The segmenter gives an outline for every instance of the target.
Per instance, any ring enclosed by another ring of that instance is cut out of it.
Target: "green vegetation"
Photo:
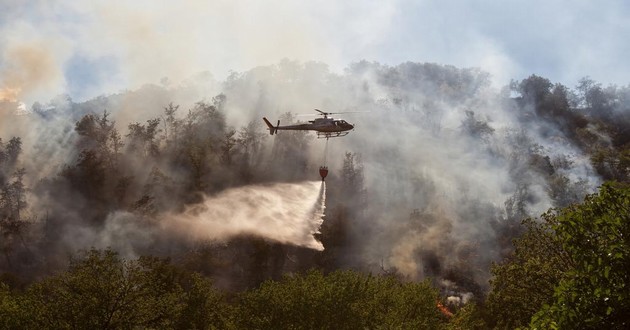
[[[610,183],[602,186],[599,192],[588,196],[583,203],[574,205],[544,214],[541,222],[525,221],[527,229],[523,236],[515,241],[515,252],[511,257],[493,268],[492,289],[486,303],[488,324],[499,329],[510,329],[529,326],[534,329],[626,329],[630,323],[630,274],[630,186]]]
[[[258,288],[241,296],[239,310],[242,316],[238,327],[249,329],[346,329],[369,328],[394,328],[437,329],[443,327],[445,320],[436,307],[438,296],[437,291],[428,282],[416,283],[403,283],[391,276],[370,276],[351,271],[338,271],[325,275],[318,271],[311,271],[302,276],[287,276],[278,282],[267,281]]]
[[[561,244],[551,228],[551,222],[555,219],[550,212],[543,216],[544,222],[539,222],[529,219],[524,222],[526,230],[522,236],[514,242],[515,252],[502,263],[493,266],[492,271],[493,277],[491,281],[492,288],[488,296],[486,304],[487,311],[491,318],[489,324],[493,327],[501,329],[513,329],[528,325],[532,315],[538,311],[543,305],[551,301],[554,289],[567,270],[572,268],[573,262],[563,249]]]
[[[440,329],[446,325],[446,319],[436,307],[438,292],[427,281],[419,283],[402,282],[393,276],[371,276],[352,271],[338,271],[325,275],[318,271],[285,276],[281,281],[266,281],[260,287],[228,298],[213,288],[209,280],[171,264],[168,260],[144,257],[134,260],[121,259],[114,251],[89,250],[78,259],[73,259],[67,271],[32,284],[25,291],[11,290],[5,285],[0,286],[0,313],[3,329],[121,329],[144,328],[176,329],[324,329],[389,328]]]
[[[617,187],[609,184],[601,187],[598,194],[588,196],[583,204],[569,207],[560,211],[553,229],[575,266],[567,271],[555,288],[552,302],[546,305],[533,317],[532,328],[626,329],[630,324],[630,252],[630,189]]]

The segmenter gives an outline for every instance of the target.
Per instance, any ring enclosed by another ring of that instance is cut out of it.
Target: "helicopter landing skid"
[[[347,131],[343,131],[345,132],[317,132],[317,138],[327,138],[325,139],[336,137],[342,137],[347,135],[350,133]]]

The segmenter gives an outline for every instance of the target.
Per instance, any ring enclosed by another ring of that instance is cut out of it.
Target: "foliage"
[[[483,318],[482,313],[484,309],[475,303],[468,303],[459,310],[449,322],[447,328],[449,330],[484,330],[489,328]]]
[[[531,326],[535,328],[626,329],[630,324],[630,274],[628,270],[630,266],[630,189],[626,186],[616,186],[612,184],[605,184],[600,189],[599,193],[587,196],[583,204],[571,206],[560,211],[552,227],[575,266],[566,273],[555,290],[553,301],[547,305],[533,318]]]
[[[552,299],[554,289],[564,275],[566,271],[573,268],[573,263],[562,247],[561,243],[553,231],[552,226],[555,220],[552,212],[542,215],[541,223],[531,219],[522,222],[526,229],[523,235],[514,241],[515,252],[503,262],[492,266],[491,291],[488,296],[486,305],[489,325],[499,329],[512,329],[527,325],[532,317],[545,303],[549,303]]]
[[[183,286],[186,293],[183,300],[183,306],[173,326],[177,329],[219,329],[228,327],[231,324],[229,318],[231,314],[232,307],[225,303],[223,296],[213,287],[211,280],[203,277],[199,274],[193,273],[187,279]]]
[[[492,290],[487,299],[487,319],[490,326],[502,329],[530,326],[537,329],[562,328],[598,329],[603,328],[627,328],[630,309],[627,286],[630,280],[627,270],[630,266],[630,208],[630,189],[625,185],[603,184],[598,194],[589,195],[582,204],[575,204],[556,211],[551,211],[543,215],[540,222],[529,220],[525,221],[526,230],[523,236],[514,242],[515,248],[514,254],[502,263],[493,266]]]
[[[137,326],[148,326],[155,327],[166,326],[181,307],[178,297],[182,290],[176,285],[174,270],[169,268],[164,262],[154,259],[141,259],[135,262],[122,260],[111,250],[103,251],[91,250],[86,253],[85,259],[72,261],[68,272],[47,279],[32,286],[29,290],[29,302],[34,313],[34,323],[43,328],[55,328],[59,329],[74,328],[131,328]]]
[[[0,282],[0,329],[21,329],[26,328],[29,324],[28,316],[22,305],[21,297],[12,292],[6,284]]]
[[[130,139],[129,146],[133,151],[139,151],[141,155],[146,157],[149,156],[157,157],[159,154],[159,148],[157,138],[157,134],[161,132],[159,128],[160,120],[161,119],[157,118],[148,120],[146,125],[142,125],[138,123],[133,123],[128,126],[130,132],[125,136]]]
[[[0,327],[5,328],[46,329],[121,329],[144,328],[203,329],[330,329],[389,328],[438,329],[445,328],[447,320],[437,308],[438,292],[429,282],[407,283],[393,276],[372,276],[353,271],[337,271],[327,275],[314,270],[302,275],[287,275],[280,281],[266,281],[258,288],[244,292],[230,302],[215,290],[210,280],[195,273],[189,273],[165,260],[151,257],[141,257],[135,260],[124,260],[111,250],[92,250],[84,252],[81,258],[73,258],[67,271],[32,284],[25,292],[12,291],[0,281]]]
[[[100,251],[94,249],[86,252],[82,259],[73,259],[67,272],[46,279],[31,286],[26,293],[23,307],[30,311],[29,319],[32,323],[29,327],[42,328],[67,329],[73,328],[126,329],[139,327],[160,328],[206,328],[221,321],[215,310],[220,301],[218,294],[213,291],[209,283],[196,275],[188,276],[165,260],[152,257],[141,257],[136,260],[124,260],[111,250]]]
[[[394,277],[375,277],[351,271],[337,271],[327,275],[317,271],[311,271],[304,275],[285,276],[281,282],[268,281],[262,284],[260,288],[245,293],[241,297],[238,313],[238,327],[252,329],[346,329],[369,328],[393,328],[438,329],[444,327],[445,321],[436,307],[437,293],[428,282],[414,283],[402,283]]]

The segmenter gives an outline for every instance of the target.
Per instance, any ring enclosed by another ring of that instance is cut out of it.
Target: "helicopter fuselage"
[[[354,128],[354,125],[348,123],[344,120],[339,120],[331,118],[320,118],[310,121],[306,124],[301,124],[282,126],[279,125],[280,121],[275,127],[265,118],[263,119],[267,125],[271,135],[275,134],[279,130],[312,130],[317,132],[319,137],[336,137],[345,135]]]

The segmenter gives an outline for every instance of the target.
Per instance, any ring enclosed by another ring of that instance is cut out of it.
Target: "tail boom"
[[[264,122],[265,122],[269,129],[270,133],[270,135],[275,135],[273,134],[277,133],[279,125],[279,121],[278,120],[278,125],[275,127],[269,122],[267,118],[263,117]]]

